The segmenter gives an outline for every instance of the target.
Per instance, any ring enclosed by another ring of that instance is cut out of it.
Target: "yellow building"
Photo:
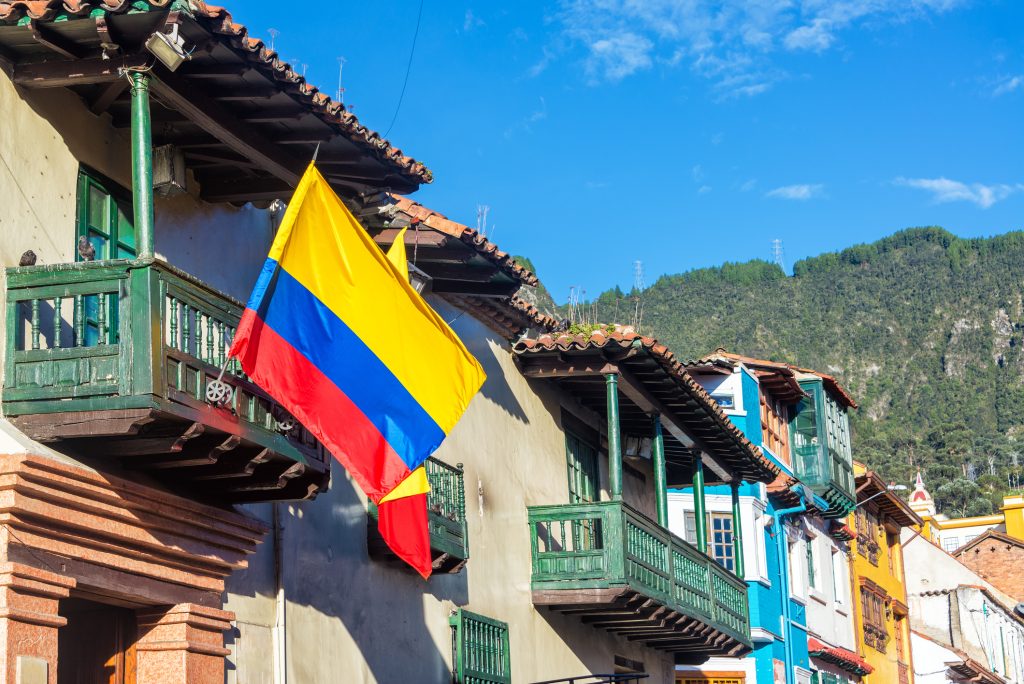
[[[903,557],[900,536],[901,528],[921,525],[923,520],[880,477],[862,464],[854,462],[854,470],[858,504],[849,522],[857,534],[852,544],[852,575],[854,597],[855,629],[860,653],[875,670],[863,678],[864,684],[913,684],[913,671]]]
[[[924,521],[922,535],[951,554],[955,554],[957,550],[969,544],[990,530],[1024,542],[1024,495],[1017,494],[1004,497],[1002,506],[999,512],[991,515],[957,518],[950,518],[936,510],[935,502],[925,487],[920,473],[918,473],[915,488],[910,497],[910,506]]]

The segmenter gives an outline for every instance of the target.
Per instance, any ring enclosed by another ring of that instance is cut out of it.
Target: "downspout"
[[[281,546],[283,535],[283,530],[281,522],[280,503],[272,503],[273,519],[274,566],[275,598],[275,621],[273,631],[274,661],[274,684],[287,684],[288,679],[287,656],[286,611],[286,603],[283,576],[283,555]]]
[[[804,512],[808,509],[806,499],[802,487],[796,490],[800,498],[799,506],[779,510],[773,513],[774,526],[776,526],[775,542],[777,550],[781,589],[781,598],[783,617],[783,633],[786,674],[786,684],[794,684],[794,661],[792,637],[792,621],[789,596],[790,592],[789,587],[788,550],[786,543],[783,518]]]

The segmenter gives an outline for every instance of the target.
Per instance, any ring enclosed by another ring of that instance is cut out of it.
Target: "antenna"
[[[645,287],[643,266],[642,261],[636,260],[634,263],[634,280],[632,296],[634,304],[634,310],[631,324],[635,331],[639,332],[642,323],[643,309],[643,291]]]
[[[270,28],[268,31],[271,37],[271,41],[270,50],[275,52],[275,45],[277,36],[280,35],[280,31],[274,28]]]
[[[336,97],[335,99],[343,105],[344,105],[344,89],[342,80],[343,74],[343,68],[346,61],[347,61],[344,56],[340,56],[337,58],[339,66],[338,87]]]
[[[781,239],[772,239],[771,256],[772,263],[776,264],[785,273],[784,254],[783,243]]]
[[[488,205],[477,204],[477,232],[482,236],[486,237],[487,231],[487,218],[490,208]]]

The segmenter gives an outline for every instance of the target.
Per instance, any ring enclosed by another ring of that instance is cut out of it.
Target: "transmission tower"
[[[345,90],[343,86],[343,80],[342,82],[344,64],[347,60],[342,56],[338,57],[339,68],[338,87],[336,97],[335,99],[343,105],[344,105],[344,94]]]
[[[779,268],[785,272],[783,243],[781,239],[772,239],[771,256],[772,263],[776,264]]]
[[[636,260],[634,263],[634,290],[641,291],[645,288],[643,265],[642,261]]]

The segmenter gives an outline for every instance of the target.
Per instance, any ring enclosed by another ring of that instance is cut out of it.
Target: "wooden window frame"
[[[762,391],[759,395],[759,405],[762,434],[762,443],[776,456],[787,464],[791,462],[789,439],[789,429],[788,410],[786,405]]]

